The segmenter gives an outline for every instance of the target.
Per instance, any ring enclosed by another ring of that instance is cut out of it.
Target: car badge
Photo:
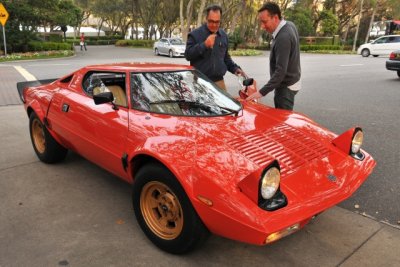
[[[330,181],[335,182],[336,182],[337,177],[336,176],[332,174],[328,174],[327,177]]]

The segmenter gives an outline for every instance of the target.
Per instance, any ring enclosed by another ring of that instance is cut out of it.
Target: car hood
[[[159,116],[150,127],[159,129],[153,132],[158,142],[164,142],[163,136],[169,135],[169,149],[163,149],[163,146],[156,146],[159,154],[163,154],[166,160],[177,160],[175,151],[178,145],[171,144],[175,142],[186,147],[195,159],[194,163],[199,169],[204,169],[211,175],[239,180],[256,169],[265,166],[277,158],[281,166],[282,177],[294,172],[302,166],[318,158],[325,158],[330,152],[331,141],[336,135],[318,126],[309,119],[298,113],[284,111],[257,104],[244,103],[244,110],[237,115],[214,117],[183,117]]]
[[[248,177],[253,173],[265,168],[275,160],[279,162],[281,169],[281,188],[290,198],[293,203],[313,200],[318,201],[321,197],[326,198],[330,196],[349,196],[364,181],[375,165],[373,159],[364,151],[366,157],[364,161],[356,160],[333,145],[332,141],[337,135],[319,126],[306,117],[298,113],[285,111],[254,104],[246,104],[242,115],[222,118],[210,118],[193,121],[181,121],[181,127],[188,129],[187,138],[191,137],[194,141],[193,149],[195,177],[202,182],[197,183],[196,193],[200,195],[208,190],[212,183],[224,190],[227,197],[232,192],[236,191],[240,182]]]

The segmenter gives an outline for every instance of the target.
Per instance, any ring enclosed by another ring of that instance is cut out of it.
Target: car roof
[[[113,63],[109,64],[91,65],[82,68],[88,70],[115,71],[119,71],[140,72],[163,72],[172,71],[189,70],[193,70],[194,68],[188,65],[176,64],[161,63],[143,62],[132,62],[128,63]]]
[[[385,37],[400,37],[400,35],[385,35],[378,38]]]

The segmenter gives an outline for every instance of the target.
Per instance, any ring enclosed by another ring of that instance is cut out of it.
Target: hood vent
[[[258,165],[265,165],[275,159],[279,160],[282,175],[288,175],[295,171],[302,166],[318,158],[323,158],[328,156],[330,152],[324,145],[307,136],[303,133],[285,124],[281,124],[273,128],[267,132],[254,131],[233,139],[228,142],[228,145],[235,149],[252,161]]]

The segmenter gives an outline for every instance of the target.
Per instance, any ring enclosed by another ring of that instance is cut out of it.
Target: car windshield
[[[172,45],[184,45],[184,42],[180,39],[171,39],[170,42]]]
[[[241,104],[219,88],[205,76],[196,70],[183,71],[163,72],[131,73],[132,108],[150,112],[184,116],[218,116],[232,114],[237,115],[241,108]]]

